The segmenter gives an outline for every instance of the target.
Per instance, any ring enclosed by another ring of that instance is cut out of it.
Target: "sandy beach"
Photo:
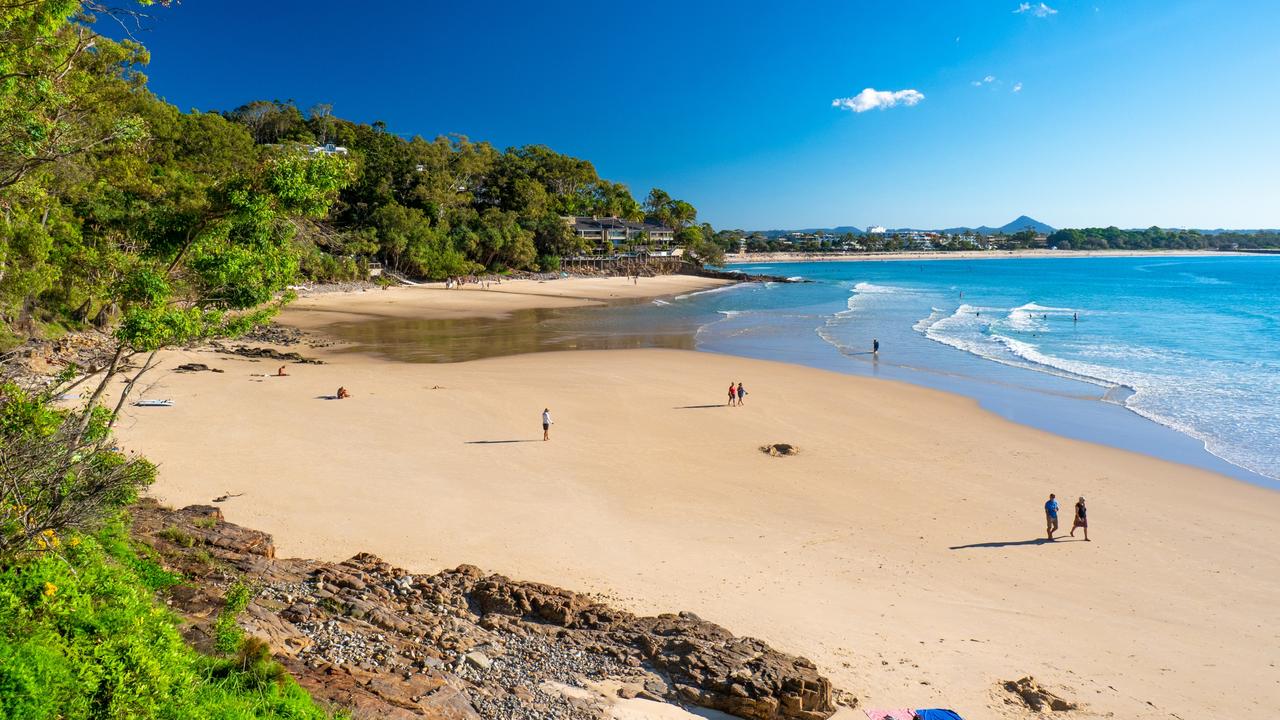
[[[1033,718],[1010,703],[999,683],[1028,675],[1085,708],[1062,716],[1084,718],[1228,718],[1280,703],[1280,548],[1275,541],[1280,494],[1197,469],[1053,435],[1008,422],[966,399],[918,387],[774,363],[676,349],[539,353],[448,364],[414,364],[298,346],[324,365],[288,365],[289,377],[261,377],[279,365],[204,351],[166,353],[144,396],[174,399],[170,408],[130,408],[121,428],[122,441],[161,464],[152,495],[175,507],[237,494],[221,506],[228,520],[273,533],[280,555],[337,560],[365,550],[419,573],[469,563],[507,575],[587,591],[639,613],[687,611],[814,660],[835,684],[859,696],[864,706],[954,707],[967,718]],[[719,281],[677,277],[513,282],[454,291],[430,286],[303,297],[283,315],[282,322],[318,332],[329,323],[386,317],[497,317],[524,308],[570,306],[709,289]],[[1092,538],[1044,542],[1043,504],[1051,491],[1059,495],[1065,536],[1076,496],[1088,497]],[[742,381],[749,392],[744,408],[724,407],[728,382]],[[773,458],[758,449],[768,443],[794,443],[799,455]],[[225,371],[179,374],[170,369],[193,360]],[[541,441],[540,413],[547,406],[555,419],[550,443]],[[353,394],[348,401],[323,400],[341,384]]]
[[[807,253],[793,252],[726,254],[725,265],[784,263],[797,262],[857,262],[923,260],[964,260],[987,259],[1042,258],[1138,257],[1197,257],[1247,254],[1235,252],[1208,250],[1169,250],[1135,251],[1107,250],[1066,251],[1043,249],[1022,249],[999,251],[947,251],[889,252],[852,254],[836,253]]]
[[[453,319],[470,318],[504,318],[514,311],[537,308],[562,308],[601,305],[611,302],[659,297],[712,289],[728,285],[731,281],[685,275],[633,278],[620,277],[576,278],[549,281],[515,280],[485,285],[469,284],[447,291],[443,283],[352,292],[304,294],[287,307],[280,322],[303,329],[314,330],[334,323],[391,318]]]

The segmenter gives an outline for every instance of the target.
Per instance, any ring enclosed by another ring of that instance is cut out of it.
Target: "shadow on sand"
[[[509,440],[489,440],[467,441],[463,444],[507,444],[516,443],[539,442],[542,440],[534,439],[511,439]]]
[[[1026,540],[1008,541],[997,541],[981,543],[976,543],[950,547],[951,550],[1011,547],[1021,546],[1052,545],[1073,542],[1082,542],[1084,538],[1071,538],[1068,536],[1051,541],[1046,538],[1039,538]]]
[[[725,404],[722,403],[718,404],[693,405],[687,406],[678,406],[673,409],[701,409],[712,408],[729,407]]]

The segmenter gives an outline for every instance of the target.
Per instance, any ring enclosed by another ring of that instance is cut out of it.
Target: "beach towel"
[[[167,399],[158,399],[156,400],[139,400],[133,403],[134,406],[145,407],[170,407],[174,405],[174,401]]]
[[[917,720],[963,720],[959,714],[952,710],[946,709],[919,709],[915,711]]]
[[[904,708],[898,709],[863,709],[869,720],[913,720],[915,716],[913,710]]]

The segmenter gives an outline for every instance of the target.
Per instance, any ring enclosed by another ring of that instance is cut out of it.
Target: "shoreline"
[[[823,673],[872,704],[942,705],[974,716],[1019,718],[991,688],[1029,673],[1089,707],[1076,717],[1167,717],[1168,712],[1224,714],[1247,708],[1274,688],[1257,678],[1273,638],[1259,637],[1255,620],[1280,598],[1277,554],[1268,540],[1280,503],[1274,493],[1228,477],[1017,425],[950,393],[779,363],[682,350],[620,350],[527,354],[442,365],[410,364],[320,349],[325,366],[289,366],[290,378],[253,378],[274,366],[205,352],[167,355],[155,389],[178,400],[169,410],[131,408],[121,435],[162,465],[153,496],[176,505],[204,502],[229,490],[248,494],[223,506],[230,520],[273,533],[283,554],[338,560],[364,549],[416,571],[474,563],[490,570],[596,593],[638,612],[688,611],[815,660]],[[510,313],[512,305],[565,301],[548,293],[408,290],[393,310],[355,295],[354,318],[416,312],[446,298],[441,317]],[[1043,529],[1038,507],[1047,488],[1093,498],[1100,542],[1050,545],[1034,540]],[[744,379],[752,395],[742,410],[723,409],[716,390],[729,376]],[[554,443],[534,442],[529,426],[547,402],[557,416]],[[219,365],[226,373],[171,374],[169,367],[193,359]],[[803,452],[792,458],[769,458],[756,448],[771,442],[794,442]],[[341,313],[331,307],[296,313],[314,329]],[[314,398],[342,383],[353,391],[353,400],[331,404]],[[1221,608],[1220,581],[1232,583],[1233,608]]]
[[[307,331],[317,331],[334,323],[367,321],[373,319],[424,319],[439,320],[473,318],[506,319],[514,312],[525,310],[604,306],[612,302],[647,300],[706,291],[735,284],[740,281],[685,275],[664,275],[634,279],[622,277],[574,277],[550,280],[511,280],[484,286],[472,285],[446,290],[443,283],[425,283],[420,285],[319,293],[301,296],[282,311],[279,322]]]
[[[389,288],[390,295],[382,295],[382,289],[318,293],[287,307],[280,321],[306,330],[326,334],[338,352],[372,353],[384,359],[435,364],[530,353],[561,351],[567,343],[577,350],[660,348],[721,352],[695,346],[695,333],[677,332],[670,337],[648,334],[636,343],[610,343],[569,330],[565,342],[558,345],[533,332],[541,321],[562,316],[561,311],[592,307],[615,306],[733,288],[741,282],[684,275],[645,278],[637,285],[627,278],[577,277],[549,280],[516,280],[486,289],[472,286],[446,292],[442,283]],[[1200,468],[1270,489],[1280,489],[1280,481],[1238,465],[1210,450],[1206,439],[1152,417],[1122,402],[1105,400],[1124,413],[1124,431],[1111,439],[1073,429],[1080,418],[1063,408],[1076,422],[1066,424],[1007,410],[982,391],[987,381],[950,375],[943,368],[897,367],[887,370],[890,379],[974,399],[986,409],[1024,425],[1074,439],[1095,442],[1140,453],[1150,457]],[[442,343],[430,353],[393,350],[388,338],[404,333],[413,344],[426,340],[416,325],[431,325],[431,344]],[[800,365],[865,377],[861,368],[840,369],[826,364]],[[492,350],[483,348],[485,332],[501,334],[505,341]],[[461,333],[467,340],[460,349],[450,336]],[[1107,420],[1104,409],[1087,413],[1096,420]],[[471,325],[443,324],[439,321],[477,321]],[[1062,402],[1055,392],[1050,401]],[[1050,371],[1046,376],[1062,377]]]
[[[950,252],[936,251],[839,254],[835,253],[817,253],[813,254],[793,252],[742,254],[725,254],[725,266],[759,264],[820,262],[860,262],[926,260],[951,260],[1043,258],[1152,257],[1191,257],[1249,255],[1253,253],[1230,251],[1194,250],[1161,250],[1141,251],[1119,250],[1088,250],[1084,251],[1027,249],[1006,251],[956,251]]]

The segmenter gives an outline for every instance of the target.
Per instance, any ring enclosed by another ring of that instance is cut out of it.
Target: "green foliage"
[[[238,581],[230,586],[226,592],[224,600],[224,605],[215,622],[214,629],[214,645],[217,650],[223,653],[233,653],[240,647],[245,635],[236,622],[239,615],[247,606],[251,598],[250,589],[244,584]]]
[[[139,69],[150,58],[134,42],[115,42],[96,33],[94,13],[128,12],[73,0],[0,3],[0,323],[7,327],[0,344],[12,343],[11,328],[27,334],[89,325],[113,330],[131,353],[221,336],[263,317],[237,314],[258,310],[297,278],[329,280],[363,279],[372,260],[409,275],[434,279],[483,271],[548,267],[540,258],[565,257],[589,251],[560,219],[570,214],[652,219],[678,230],[697,221],[694,207],[656,190],[642,208],[625,185],[600,178],[591,163],[536,145],[499,150],[461,136],[403,139],[380,123],[358,124],[336,118],[328,105],[316,105],[305,115],[290,101],[253,101],[223,114],[180,111],[149,93]],[[336,142],[350,155],[312,153],[315,142]]]
[[[695,226],[683,227],[677,234],[677,241],[684,246],[686,253],[691,259],[700,264],[713,265],[719,265],[723,263],[724,257],[724,247],[704,235],[703,229]]]
[[[261,644],[244,644],[241,654],[226,660],[202,655],[183,642],[176,619],[152,595],[152,586],[116,554],[128,545],[120,525],[99,537],[77,536],[60,556],[46,554],[0,568],[0,717],[16,720],[64,720],[311,718],[328,718],[270,657]]]
[[[1062,229],[1048,236],[1048,244],[1062,249],[1093,250],[1203,249],[1236,246],[1240,248],[1267,248],[1280,247],[1280,233],[1270,232],[1237,232],[1208,235],[1195,230],[1165,229],[1154,227],[1142,230],[1123,230],[1113,226],[1105,228]]]
[[[53,408],[48,394],[30,393],[12,384],[0,385],[0,564],[25,554],[48,554],[63,546],[66,534],[91,530],[137,498],[137,493],[153,481],[156,468],[143,458],[129,457],[106,445],[108,412],[100,406],[73,412]]]
[[[188,548],[194,547],[196,543],[196,539],[188,533],[177,527],[168,527],[156,534],[160,537],[181,547]]]

